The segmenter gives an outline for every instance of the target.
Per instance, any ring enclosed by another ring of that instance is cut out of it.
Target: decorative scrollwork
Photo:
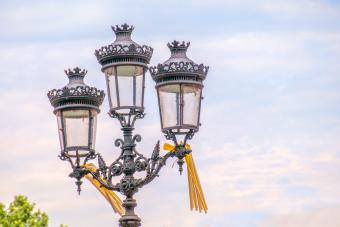
[[[127,45],[115,44],[109,44],[111,45],[101,47],[101,48],[95,51],[95,57],[96,55],[98,61],[100,62],[103,58],[106,58],[110,56],[115,56],[120,55],[125,56],[130,55],[135,56],[137,55],[147,60],[148,61],[150,60],[153,52],[153,48],[150,47],[145,45],[141,46],[134,44]]]
[[[76,86],[78,87],[74,87],[68,88],[70,87],[65,87],[61,89],[54,89],[50,91],[49,91],[47,95],[51,102],[52,106],[57,107],[60,102],[60,100],[64,98],[81,97],[88,97],[89,100],[96,105],[101,105],[105,95],[104,91],[98,89],[94,87],[84,86]]]
[[[115,118],[117,118],[119,121],[122,127],[126,126],[127,125],[124,115],[120,114],[115,111],[111,111],[108,113],[110,117]]]
[[[119,113],[114,110],[112,110],[108,113],[110,117],[118,119],[122,127],[134,127],[135,122],[137,119],[141,119],[144,118],[145,114],[143,111],[144,110],[138,110],[131,108],[129,112],[130,113]]]
[[[61,159],[59,160],[65,161],[71,159],[63,153],[60,154],[62,155],[57,156]]]
[[[94,151],[90,151],[92,152],[89,152],[86,156],[83,161],[83,165],[87,163],[88,160],[94,159],[100,154],[96,154]],[[80,160],[77,161],[80,162]]]
[[[195,131],[191,129],[190,129],[185,136],[184,141],[184,146],[186,144],[187,140],[191,140],[193,137],[195,133]]]
[[[141,172],[141,171],[145,171],[148,166],[148,164],[147,159],[143,157],[140,157],[136,159],[135,164],[136,171]]]
[[[118,147],[122,148],[122,147],[124,143],[125,142],[121,139],[120,138],[116,139],[114,143],[116,147]]]
[[[145,117],[146,113],[139,111],[138,111],[135,117],[137,119],[143,119]]]
[[[140,183],[141,179],[136,179],[132,176],[125,176],[118,185],[119,187],[119,191],[125,195],[129,197],[131,196],[138,191],[138,186]]]
[[[135,135],[134,135],[132,139],[132,143],[139,142],[141,142],[142,138],[141,135],[137,134]]]
[[[123,170],[123,164],[121,162],[117,161],[113,163],[112,163],[110,167],[109,168],[111,177],[112,176],[118,176],[122,174]]]
[[[131,123],[132,128],[133,127],[137,119],[143,119],[145,117],[145,113],[141,111],[135,112],[137,111],[131,111],[131,113],[129,113],[134,115],[133,119]]]
[[[202,75],[206,76],[208,72],[209,68],[208,66],[204,66],[203,64],[196,64],[192,62],[171,62],[168,64],[159,64],[155,66],[149,68],[150,72],[153,77],[159,74],[163,74],[176,72],[191,73]]]
[[[177,140],[175,133],[171,130],[167,130],[164,135],[167,140],[171,140],[176,144],[174,145],[178,145]]]
[[[166,163],[166,161],[169,157],[173,157],[175,156],[175,152],[170,152],[166,153],[163,157],[159,157],[159,156],[157,153],[158,148],[156,148],[158,145],[157,143],[154,151],[153,154],[153,158],[151,158],[148,160],[149,166],[151,162],[151,168],[145,178],[140,180],[137,185],[140,188],[154,180],[158,175],[159,172]]]

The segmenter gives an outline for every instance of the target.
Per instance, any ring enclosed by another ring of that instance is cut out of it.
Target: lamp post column
[[[120,190],[126,197],[122,205],[125,209],[125,213],[119,220],[121,227],[137,227],[141,226],[141,219],[135,214],[134,209],[137,205],[136,200],[132,197],[137,190],[136,184],[136,180],[133,175],[136,171],[136,168],[134,160],[135,156],[133,150],[135,146],[132,135],[134,128],[129,126],[124,126],[122,129],[124,138],[124,142],[122,146],[123,154],[123,173],[124,175],[120,183]]]

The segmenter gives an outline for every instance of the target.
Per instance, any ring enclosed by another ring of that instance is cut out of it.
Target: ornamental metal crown
[[[134,26],[126,24],[125,22],[123,25],[119,26],[120,25],[112,26],[111,25],[112,30],[116,33],[114,34],[125,33],[129,33],[131,34],[134,29]]]
[[[208,72],[209,67],[202,64],[197,64],[190,59],[186,56],[186,52],[189,46],[190,46],[190,42],[180,42],[175,40],[170,44],[169,42],[167,45],[171,52],[171,57],[166,61],[162,64],[155,66],[149,68],[152,77],[157,84],[162,82],[178,80],[185,81],[193,81],[200,82],[204,80]]]
[[[112,26],[112,30],[114,31],[116,36],[116,40],[111,44],[102,47],[95,51],[95,55],[98,61],[102,66],[102,72],[106,68],[115,65],[126,64],[128,63],[140,65],[146,67],[149,63],[153,53],[153,48],[145,45],[140,45],[135,42],[131,39],[131,34],[134,29],[135,28],[131,25],[124,24],[120,26],[118,25]]]
[[[72,80],[74,78],[84,78],[88,71],[84,69],[83,70],[78,67],[74,68],[73,70],[69,69],[68,70],[64,70],[65,74],[67,75],[70,80]]]
[[[80,108],[78,107],[92,108],[96,109],[99,113],[99,107],[102,103],[105,96],[105,92],[94,87],[90,87],[83,82],[83,79],[87,72],[84,68],[82,71],[79,67],[72,69],[64,70],[66,74],[69,78],[69,83],[61,89],[56,89],[50,90],[47,94],[51,104],[55,108],[54,112],[61,109],[70,108]]]
[[[185,43],[184,40],[181,44],[179,41],[175,40],[172,42],[167,44],[167,45],[169,48],[171,52],[178,51],[182,51],[180,50],[186,51],[190,45],[190,42]]]

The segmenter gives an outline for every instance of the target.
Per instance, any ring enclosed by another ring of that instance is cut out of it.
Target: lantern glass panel
[[[89,143],[89,122],[90,114],[89,110],[65,110],[67,111],[63,111],[63,115],[65,131],[66,135],[66,143],[67,147],[74,147],[78,146],[87,147]]]
[[[64,146],[66,151],[67,150],[69,154],[75,155],[77,154],[73,152],[78,152],[78,155],[86,155],[90,149],[94,149],[96,133],[95,126],[96,128],[96,123],[97,111],[88,109],[77,109],[73,110],[65,110],[61,112],[63,131],[65,140]]]
[[[169,85],[159,86],[158,92],[161,116],[162,126],[164,128],[179,126],[180,124],[180,85],[178,84],[173,84]]]
[[[144,105],[143,101],[144,102],[143,92],[144,88],[144,73],[142,70],[141,74],[137,75],[136,74],[135,80],[136,78],[136,83],[135,94],[136,92],[135,104],[134,104],[135,106],[143,108]]]
[[[58,133],[59,139],[61,150],[64,150],[64,133],[63,133],[64,131],[62,121],[62,116],[61,111],[58,111],[56,114],[57,118],[58,128]]]
[[[114,67],[111,67],[105,70],[107,88],[110,107],[111,108],[116,108],[118,105],[117,97],[117,93],[116,88],[117,90],[116,83],[116,78],[114,72]]]
[[[94,150],[95,149],[96,137],[97,121],[97,111],[92,110],[91,112],[92,120],[92,131],[91,129],[92,135],[90,136],[92,140],[93,141],[89,141],[91,142],[90,147],[90,148]]]
[[[117,66],[117,69],[118,81],[120,105],[121,107],[126,106],[136,106],[141,107],[142,92],[143,84],[142,85],[143,77],[143,68],[140,66],[136,66],[127,65],[123,66]],[[138,83],[137,82],[138,79]],[[137,87],[138,84],[138,88]]]
[[[123,113],[129,110],[130,107],[134,108],[136,107],[143,108],[143,98],[144,76],[144,71],[142,66],[130,65],[122,65],[120,66],[114,66],[107,69],[105,71],[109,96],[110,108],[117,110],[117,112]]]
[[[200,108],[201,92],[201,87],[197,85],[188,84],[184,84],[182,85],[183,105],[183,124],[186,125],[191,125],[197,127],[198,125]]]

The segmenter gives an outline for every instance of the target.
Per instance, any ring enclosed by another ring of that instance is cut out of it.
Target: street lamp
[[[73,170],[70,176],[77,179],[76,183],[80,192],[81,179],[88,174],[98,181],[100,185],[108,190],[120,192],[126,197],[123,202],[125,212],[119,220],[120,226],[125,227],[136,227],[141,225],[141,219],[135,214],[134,209],[137,205],[133,195],[141,188],[155,179],[169,157],[177,157],[180,171],[182,172],[183,159],[192,152],[185,143],[198,131],[203,83],[208,71],[208,67],[196,64],[186,56],[186,51],[189,45],[175,41],[168,45],[171,51],[170,59],[156,67],[149,68],[156,83],[161,121],[162,130],[166,138],[172,140],[175,144],[175,148],[163,156],[159,156],[160,148],[158,140],[150,158],[146,158],[143,154],[138,152],[136,148],[136,142],[141,142],[141,136],[133,133],[135,121],[144,117],[144,92],[145,76],[153,51],[151,47],[139,45],[130,38],[134,27],[124,24],[112,28],[116,35],[116,39],[113,43],[96,50],[95,54],[102,67],[102,71],[105,75],[110,108],[109,115],[113,118],[117,118],[122,127],[123,138],[116,139],[115,146],[120,147],[121,152],[117,159],[108,166],[99,153],[94,151],[95,137],[96,115],[99,111],[99,107],[104,97],[104,93],[94,88],[90,88],[81,81],[86,73],[78,68],[66,72],[70,79],[70,83],[62,89],[49,91],[48,96],[55,109],[54,113],[58,116],[59,133],[61,144],[61,159],[70,161]],[[87,160],[98,158],[98,169],[94,171],[84,168]],[[145,176],[141,178],[134,177],[135,172],[144,172]],[[178,143],[178,135],[184,135],[184,143]],[[123,175],[118,183],[113,182],[114,177]]]
[[[143,47],[131,40],[131,34],[134,28],[135,27],[125,24],[121,26],[112,27],[112,28],[116,35],[116,40],[111,44],[94,51],[98,61],[102,66],[102,70],[105,74],[110,107],[110,112],[112,115],[119,114],[126,115],[130,114],[143,113],[144,109],[144,95],[145,73],[147,69],[147,65],[149,62],[153,52],[153,48],[143,45]]]
[[[74,173],[81,172],[81,165],[86,163],[90,159],[95,158],[95,143],[96,133],[97,115],[100,111],[99,106],[101,105],[104,98],[104,92],[97,89],[97,88],[86,85],[83,80],[87,72],[77,67],[72,70],[64,70],[69,79],[69,83],[61,89],[54,89],[48,92],[48,97],[54,109],[54,113],[57,117],[59,138],[61,150],[60,159],[69,161],[73,169],[77,171]],[[73,175],[77,180],[78,191],[80,194],[80,188],[82,175]]]
[[[202,64],[198,65],[185,55],[190,43],[174,41],[167,44],[171,52],[171,57],[162,64],[158,64],[158,67],[150,67],[151,74],[156,84],[162,130],[166,135],[166,139],[172,139],[177,144],[176,135],[185,135],[184,144],[185,145],[187,139],[191,139],[194,133],[198,131],[199,125],[203,83],[208,71],[208,67]]]

